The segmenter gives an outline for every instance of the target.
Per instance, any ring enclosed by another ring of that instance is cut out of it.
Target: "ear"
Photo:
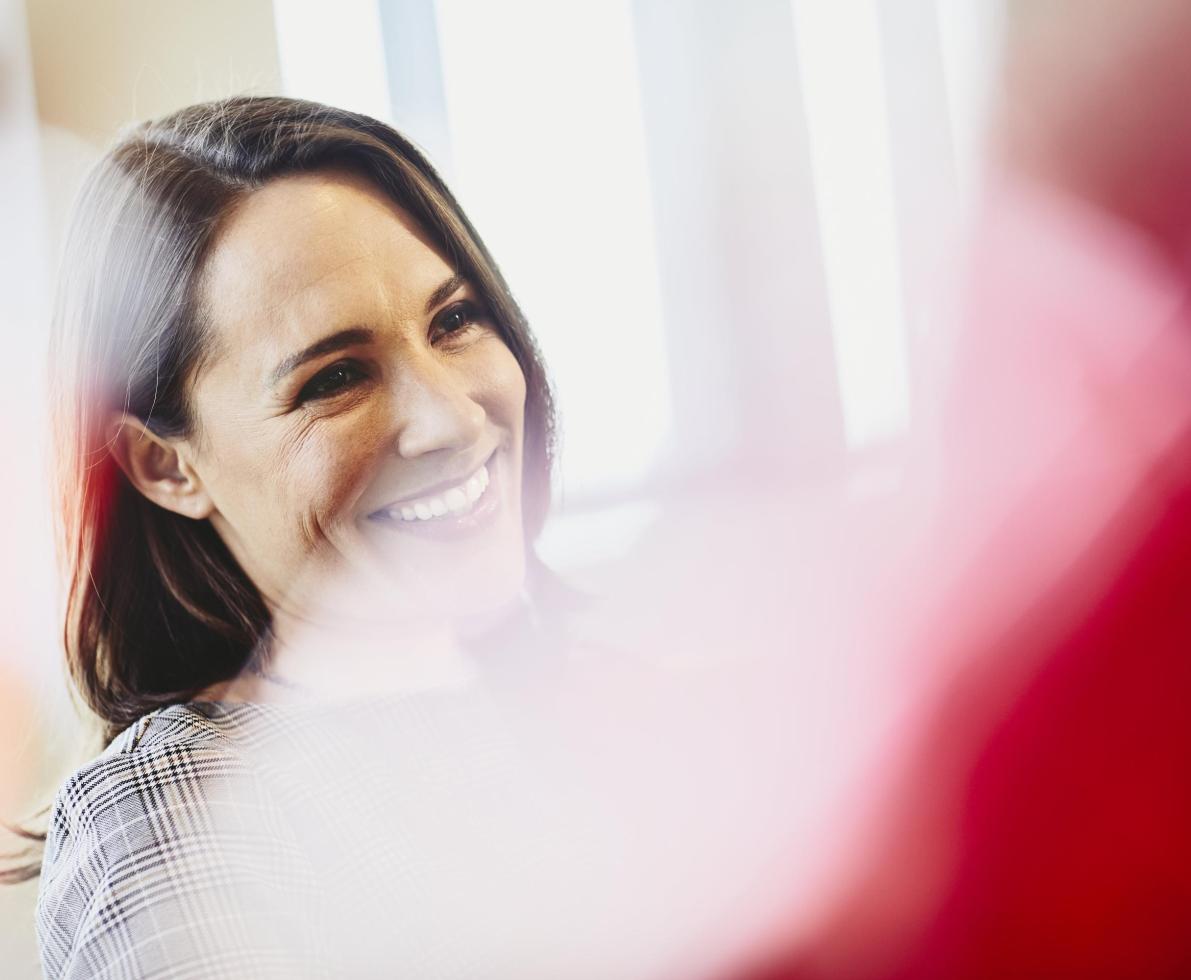
[[[132,416],[122,414],[113,418],[109,430],[109,444],[112,454],[130,482],[143,496],[164,509],[192,519],[205,519],[215,508],[189,458],[185,441],[160,437],[148,429],[142,421]]]

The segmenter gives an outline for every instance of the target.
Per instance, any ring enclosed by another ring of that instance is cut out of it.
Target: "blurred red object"
[[[963,980],[967,978],[1170,978],[1191,976],[1191,331],[1184,278],[1133,229],[1058,193],[1014,182],[998,188],[978,236],[953,382],[938,405],[938,521],[914,551],[914,585],[904,592],[905,624],[906,664],[935,672],[940,690],[893,794],[872,818],[871,858],[817,934],[747,976],[815,980]]]

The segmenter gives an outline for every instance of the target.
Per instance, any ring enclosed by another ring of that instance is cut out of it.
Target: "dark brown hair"
[[[369,179],[411,215],[456,268],[476,286],[525,376],[524,513],[531,583],[547,575],[531,548],[548,510],[554,426],[552,398],[540,356],[522,314],[486,248],[440,177],[417,149],[394,129],[372,118],[310,102],[281,98],[244,97],[197,105],[135,128],[103,158],[85,183],[65,252],[52,344],[60,549],[68,579],[64,643],[71,676],[81,698],[102,722],[104,742],[156,706],[189,700],[203,688],[237,675],[269,627],[269,612],[261,596],[210,525],[165,511],[131,487],[107,444],[113,413],[126,412],[163,437],[187,435],[195,421],[188,408],[187,383],[206,354],[208,336],[197,288],[205,257],[221,219],[241,199],[280,175],[344,167]]]

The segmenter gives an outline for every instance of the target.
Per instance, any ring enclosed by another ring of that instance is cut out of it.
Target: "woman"
[[[69,577],[65,640],[72,676],[85,703],[102,719],[106,752],[67,781],[54,804],[43,863],[38,922],[44,968],[49,976],[291,975],[316,963],[265,909],[274,894],[311,895],[307,864],[269,861],[293,842],[259,781],[228,739],[270,727],[266,704],[322,699],[341,704],[445,684],[474,668],[464,644],[509,622],[547,578],[531,548],[548,507],[553,407],[543,368],[527,326],[490,256],[441,179],[409,141],[378,121],[321,105],[279,98],[241,98],[193,107],[136,129],[107,155],[86,185],[68,249],[54,343],[64,551]],[[210,821],[229,779],[256,815],[232,835]],[[243,886],[233,900],[211,890],[212,878]]]

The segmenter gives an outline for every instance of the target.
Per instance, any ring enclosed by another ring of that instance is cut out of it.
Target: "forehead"
[[[270,182],[241,201],[222,225],[206,263],[201,290],[202,302],[217,337],[217,347],[246,355],[255,350],[263,357],[288,352],[292,347],[347,325],[374,325],[377,318],[414,316],[433,289],[454,272],[410,215],[367,180],[348,173],[328,172],[286,176]]]

